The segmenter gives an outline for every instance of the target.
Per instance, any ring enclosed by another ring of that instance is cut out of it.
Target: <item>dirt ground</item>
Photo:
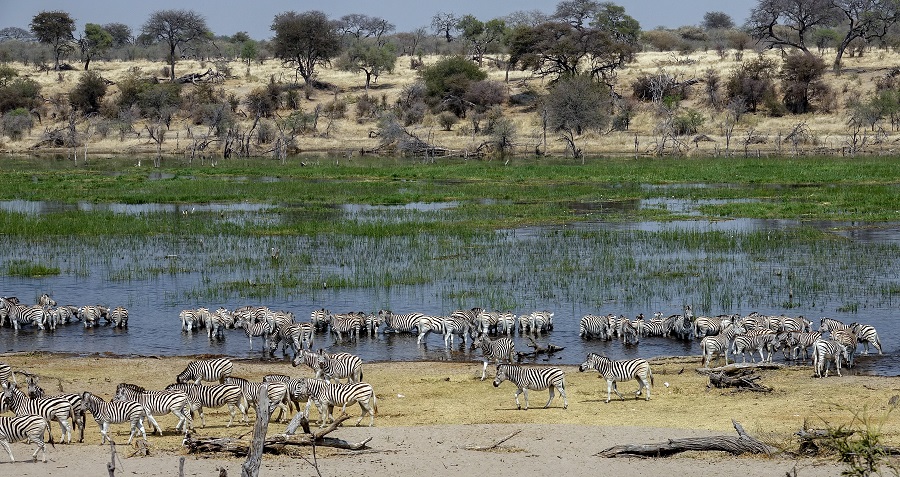
[[[480,381],[481,363],[421,362],[365,363],[364,380],[374,385],[379,407],[373,428],[351,426],[355,419],[328,435],[354,443],[372,438],[361,452],[318,447],[315,458],[320,475],[344,475],[362,470],[371,475],[470,475],[490,469],[492,476],[519,475],[523,472],[546,474],[676,475],[680,474],[773,476],[795,471],[798,476],[840,475],[842,468],[833,457],[795,459],[789,452],[776,457],[734,457],[721,453],[687,453],[663,459],[599,458],[597,452],[615,445],[659,443],[671,438],[735,434],[731,419],[740,422],[748,433],[774,447],[788,451],[797,450],[793,433],[803,427],[856,425],[861,418],[880,428],[883,442],[896,446],[900,439],[900,419],[889,415],[891,397],[900,394],[900,378],[861,376],[815,379],[809,367],[799,366],[760,372],[762,383],[774,389],[768,394],[706,388],[707,378],[695,371],[697,360],[685,358],[652,361],[655,382],[651,401],[630,399],[637,383],[620,383],[619,389],[627,399],[605,403],[606,385],[595,373],[579,373],[576,367],[564,366],[569,407],[565,410],[558,395],[546,410],[547,391],[531,391],[529,411],[517,410],[513,399],[514,387],[506,382],[495,388],[490,380]],[[108,399],[119,382],[134,382],[153,390],[165,387],[192,358],[135,358],[33,354],[0,355],[15,370],[36,374],[48,394],[89,390]],[[171,415],[157,418],[166,429],[163,436],[149,435],[150,457],[140,457],[127,445],[128,425],[112,425],[111,435],[119,443],[116,475],[175,475],[184,456],[184,475],[216,476],[223,467],[228,475],[239,476],[243,459],[224,454],[208,455],[187,454],[182,445],[182,435],[174,430],[175,421]],[[27,463],[34,446],[20,442],[11,446],[18,462],[10,465],[0,452],[0,475],[103,475],[110,458],[110,447],[101,445],[97,426],[89,416],[84,443],[59,444],[49,449],[49,463]],[[303,448],[294,456],[265,456],[260,476],[317,475],[310,448]],[[311,369],[293,368],[284,361],[235,361],[234,375],[256,380],[269,372],[311,377]],[[208,411],[206,428],[197,427],[196,436],[250,438],[250,423],[226,427],[228,415],[224,409]],[[490,446],[515,431],[520,432],[491,451],[468,450],[468,446]],[[286,423],[271,423],[268,434],[281,433]],[[53,434],[58,441],[60,428],[54,423]],[[24,375],[18,373],[19,387],[24,387]],[[347,412],[356,417],[357,407]]]

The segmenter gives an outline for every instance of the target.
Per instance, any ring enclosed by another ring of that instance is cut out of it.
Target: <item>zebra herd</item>
[[[304,349],[293,362],[294,366],[304,364],[316,372],[316,377],[293,378],[279,374],[267,374],[260,383],[231,375],[235,367],[229,357],[192,361],[174,378],[175,382],[160,390],[148,390],[137,384],[119,382],[113,397],[108,401],[89,391],[73,394],[46,395],[39,385],[37,376],[23,371],[16,371],[27,376],[28,391],[21,390],[10,366],[0,362],[0,413],[11,411],[16,417],[0,416],[0,442],[14,462],[9,443],[27,439],[36,445],[33,460],[42,451],[42,459],[46,462],[44,431],[50,432],[49,442],[54,443],[50,422],[56,421],[60,428],[60,442],[71,443],[73,427],[80,429],[79,442],[83,442],[86,414],[90,413],[98,424],[102,444],[109,440],[110,424],[128,423],[130,427],[129,445],[136,436],[146,439],[145,419],[160,436],[164,431],[155,418],[170,413],[178,419],[175,432],[185,433],[194,429],[193,416],[199,414],[202,426],[206,425],[203,409],[227,407],[231,417],[226,426],[231,427],[238,412],[242,414],[241,422],[248,422],[248,410],[255,409],[262,386],[266,386],[270,415],[280,422],[292,408],[309,415],[310,405],[315,404],[319,412],[319,424],[324,425],[333,420],[333,408],[339,405],[344,412],[349,404],[357,403],[362,410],[357,426],[367,414],[372,427],[377,411],[377,399],[371,385],[362,381],[362,362],[358,357],[345,353],[312,352]],[[277,417],[271,413],[280,410]]]
[[[16,331],[26,326],[33,326],[39,330],[55,331],[57,327],[79,322],[86,328],[99,326],[102,319],[106,325],[113,325],[117,328],[125,328],[128,324],[128,312],[126,308],[119,306],[112,308],[102,305],[87,305],[79,307],[74,305],[63,305],[57,306],[57,302],[51,298],[49,294],[44,293],[39,298],[37,304],[31,305],[22,304],[17,297],[0,297],[0,328],[7,326],[11,327]]]

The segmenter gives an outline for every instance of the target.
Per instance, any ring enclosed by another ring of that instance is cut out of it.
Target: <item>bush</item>
[[[443,101],[445,108],[460,117],[464,116],[466,108],[461,100],[472,83],[485,80],[488,76],[473,62],[460,56],[453,56],[439,61],[433,65],[422,70],[421,75],[423,79],[427,96],[436,104]]]
[[[327,116],[332,119],[340,119],[346,116],[347,107],[347,103],[343,100],[334,100],[324,105],[323,109],[323,113]]]
[[[674,133],[677,135],[689,135],[696,134],[705,122],[705,119],[701,113],[692,109],[687,109],[681,114],[675,116],[673,122]]]
[[[826,100],[830,93],[830,88],[822,79],[826,66],[825,62],[820,57],[807,53],[798,52],[790,55],[786,58],[779,76],[782,80],[783,103],[787,111],[794,114],[803,114],[812,110],[812,100]]]
[[[29,111],[23,108],[17,108],[2,115],[2,131],[13,140],[20,140],[26,131],[30,132],[33,127],[33,120]]]
[[[0,113],[5,113],[19,108],[23,108],[29,111],[39,106],[42,102],[40,96],[41,87],[36,81],[26,78],[18,78],[7,81],[4,85],[0,86]]]
[[[678,35],[670,31],[664,30],[653,30],[651,31],[643,32],[641,36],[642,40],[658,51],[675,51],[681,43],[681,40]]]
[[[97,72],[89,71],[83,73],[79,81],[69,94],[69,102],[73,109],[78,110],[85,114],[94,113],[100,111],[101,102],[107,91],[107,85]]]
[[[775,94],[774,78],[776,69],[776,61],[762,57],[744,62],[731,74],[726,83],[726,99],[731,100],[739,100],[743,102],[746,110],[750,112],[756,112],[759,106],[774,98]]]
[[[689,88],[679,82],[675,76],[669,74],[664,71],[660,71],[655,74],[645,74],[638,77],[632,84],[632,90],[634,98],[643,101],[647,101],[658,102],[667,97],[676,97],[682,100],[688,98],[689,94]]]
[[[275,137],[276,133],[276,129],[270,121],[266,120],[261,120],[257,126],[257,144],[267,144],[273,141]]]
[[[277,109],[278,105],[275,98],[270,94],[268,87],[259,87],[248,93],[244,102],[250,115],[254,117],[271,117]]]
[[[459,117],[452,113],[447,111],[445,111],[438,116],[438,120],[439,124],[443,127],[445,131],[450,131],[455,124],[459,122]]]
[[[358,120],[367,119],[373,119],[377,118],[380,111],[380,106],[377,100],[365,94],[356,101],[355,108],[356,116]]]
[[[464,96],[465,100],[475,105],[476,112],[484,112],[492,106],[501,104],[506,101],[507,95],[505,85],[496,81],[484,80],[471,83]]]
[[[120,94],[118,104],[121,110],[125,110],[138,106],[141,116],[157,118],[170,115],[172,110],[177,110],[181,104],[181,86],[173,83],[159,83],[152,79],[139,78],[134,73],[118,83]]]

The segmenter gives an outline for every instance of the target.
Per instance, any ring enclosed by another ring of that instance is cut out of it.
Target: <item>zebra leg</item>
[[[71,432],[70,427],[66,418],[61,418],[57,417],[58,422],[61,430],[61,438],[60,442],[65,442],[70,445],[71,442]]]
[[[108,435],[109,421],[103,421],[100,425],[101,436],[102,436],[101,442],[101,446],[105,444],[108,439]]]
[[[32,461],[35,462],[37,461],[37,456],[38,452],[42,452],[42,462],[47,463],[46,449],[43,440],[43,429],[40,435],[33,434],[29,436],[29,440],[35,444],[36,446],[34,453],[32,455]]]
[[[568,406],[567,397],[564,385],[561,386],[557,388],[562,398],[563,398],[564,404],[563,408],[567,410]]]
[[[15,462],[15,459],[11,451],[11,449],[9,443],[4,439],[0,439],[0,445],[2,445],[7,452],[9,456],[10,460],[10,462]]]
[[[162,436],[163,432],[157,421],[155,419],[150,413],[147,413],[146,416],[149,423],[153,425],[153,427],[160,436]]]
[[[521,411],[521,405],[519,399],[519,395],[523,392],[523,388],[517,388],[516,392],[515,393],[515,401],[517,405],[517,409]],[[526,401],[526,411],[527,409],[527,399]]]
[[[550,385],[552,386],[549,386],[549,398],[547,402],[544,407],[544,409],[548,408],[550,404],[555,396],[555,386]]]
[[[483,370],[481,379],[482,381],[485,379],[486,375],[486,369],[488,365],[488,360],[484,360],[483,363]]]
[[[612,391],[616,393],[619,398],[624,401],[624,398],[617,389],[617,384],[615,380],[610,381],[611,383]]]
[[[638,390],[635,393],[635,399],[639,398],[643,389],[645,385],[644,379],[640,376],[635,376],[636,379],[639,384]],[[649,391],[649,386],[648,389]]]

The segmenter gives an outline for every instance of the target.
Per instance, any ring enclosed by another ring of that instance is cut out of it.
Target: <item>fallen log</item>
[[[516,352],[517,358],[517,362],[521,362],[523,358],[535,358],[540,355],[543,354],[551,355],[564,349],[565,348],[548,343],[547,347],[540,346],[531,336],[527,336],[530,341],[528,346],[532,348],[532,352]]]
[[[730,453],[734,455],[740,455],[746,453],[771,455],[778,452],[778,450],[748,435],[738,422],[731,420],[738,436],[717,436],[671,439],[664,443],[648,444],[628,444],[611,447],[600,452],[596,455],[602,457],[666,457],[686,451],[721,451]]]
[[[714,388],[734,388],[757,392],[771,392],[772,388],[762,385],[758,381],[762,378],[751,369],[742,369],[734,373],[730,373],[724,371],[708,374],[709,381],[707,386],[707,390]]]
[[[326,435],[334,430],[351,417],[344,413],[327,427],[313,433],[292,435],[288,434],[276,434],[265,438],[262,451],[277,454],[282,452],[287,448],[299,446],[311,446],[330,447],[348,450],[356,450],[367,449],[367,444],[371,441],[371,437],[358,443],[352,443],[339,438],[326,437]],[[246,456],[251,444],[246,440],[238,438],[218,437],[205,437],[199,438],[188,435],[183,442],[189,453],[205,453],[222,452],[231,453],[237,456]]]
[[[775,370],[785,368],[785,365],[780,363],[772,363],[767,362],[763,363],[735,363],[713,368],[697,368],[696,373],[703,375],[708,375],[712,373],[717,373],[736,374],[741,372],[746,369],[761,370]]]

